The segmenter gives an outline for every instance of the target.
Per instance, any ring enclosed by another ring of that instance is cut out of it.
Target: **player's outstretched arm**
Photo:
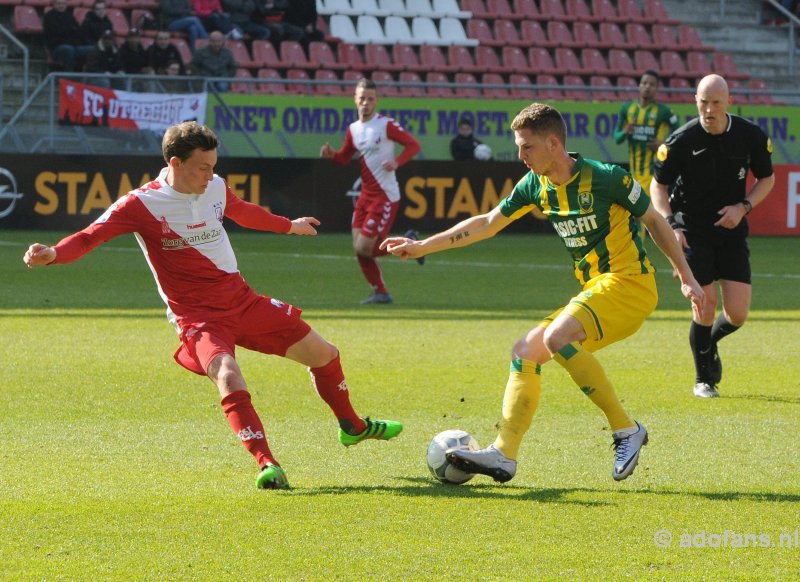
[[[656,244],[671,263],[681,283],[681,291],[684,296],[692,301],[695,306],[700,307],[704,299],[704,292],[694,276],[686,260],[682,249],[672,232],[672,228],[663,216],[651,204],[645,214],[641,217],[642,221],[647,228]]]
[[[34,243],[29,248],[24,255],[23,260],[29,269],[37,266],[48,265],[56,259],[56,252],[54,248],[49,246],[43,245],[39,243]]]
[[[291,226],[288,234],[307,235],[316,235],[317,231],[315,227],[320,225],[320,221],[313,217],[301,217],[291,221]]]
[[[414,241],[404,237],[392,237],[385,239],[379,247],[403,259],[417,258],[440,251],[467,246],[491,237],[508,225],[513,220],[506,217],[500,212],[498,207],[488,213],[468,218],[449,229],[419,241]]]

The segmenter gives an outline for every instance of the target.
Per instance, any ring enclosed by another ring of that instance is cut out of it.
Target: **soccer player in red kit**
[[[313,216],[289,220],[236,197],[223,179],[213,172],[217,159],[218,138],[209,128],[190,121],[170,127],[164,135],[162,149],[167,165],[154,180],[120,198],[95,222],[51,247],[35,242],[23,256],[27,267],[73,262],[104,242],[123,234],[133,232],[156,279],[159,293],[167,305],[167,316],[179,332],[181,344],[174,357],[179,364],[198,375],[208,375],[220,392],[222,408],[234,432],[261,467],[255,484],[261,489],[288,489],[288,479],[269,448],[261,420],[253,407],[247,385],[235,358],[235,345],[288,358],[308,366],[315,389],[339,420],[339,441],[347,447],[368,439],[388,440],[400,434],[403,425],[395,421],[362,419],[352,407],[337,348],[319,335],[300,317],[301,309],[280,300],[257,294],[240,275],[232,248],[222,222],[224,216],[250,229],[290,234],[315,235],[318,222]]]
[[[378,98],[376,85],[373,81],[363,78],[356,83],[354,99],[358,112],[358,120],[348,126],[342,148],[337,152],[327,142],[322,146],[320,156],[341,165],[347,165],[356,153],[360,154],[361,189],[352,218],[353,247],[362,272],[374,293],[361,304],[383,304],[392,303],[392,298],[383,279],[377,258],[388,253],[378,247],[387,236],[394,223],[400,204],[400,190],[394,171],[413,158],[420,150],[420,144],[392,119],[377,113]],[[401,144],[404,150],[395,158],[395,143]],[[406,236],[413,235],[413,231],[409,231]]]

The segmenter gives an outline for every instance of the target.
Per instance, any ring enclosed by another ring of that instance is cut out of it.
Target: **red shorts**
[[[352,229],[359,229],[362,235],[368,238],[375,238],[381,240],[387,237],[392,227],[399,209],[400,201],[392,203],[385,198],[366,197],[362,195],[358,198],[352,219]]]
[[[239,311],[224,318],[204,321],[179,321],[182,344],[173,356],[181,366],[199,375],[206,375],[209,364],[216,357],[222,354],[229,354],[235,357],[235,345],[263,353],[284,356],[290,347],[305,337],[311,330],[310,326],[300,318],[301,309],[276,299],[256,294],[253,300],[249,302]]]

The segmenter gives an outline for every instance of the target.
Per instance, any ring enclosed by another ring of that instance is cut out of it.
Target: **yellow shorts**
[[[654,273],[645,274],[623,275],[610,273],[600,275],[587,282],[581,293],[571,299],[569,303],[543,320],[540,325],[546,328],[560,313],[565,312],[580,321],[588,337],[581,345],[590,351],[594,351],[628,337],[638,330],[657,305],[658,296]]]

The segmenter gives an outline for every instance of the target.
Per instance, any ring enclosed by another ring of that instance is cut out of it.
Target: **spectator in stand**
[[[188,36],[188,43],[191,50],[194,51],[196,39],[208,39],[208,33],[202,22],[193,12],[192,7],[188,0],[159,0],[160,10],[164,25],[169,32],[185,32]]]
[[[84,42],[89,45],[96,45],[105,31],[113,31],[113,25],[106,13],[107,6],[104,0],[96,0],[91,11],[86,14],[81,25],[81,32]]]
[[[192,75],[204,77],[233,77],[238,66],[231,51],[224,46],[225,38],[221,31],[215,31],[209,34],[209,44],[195,51],[191,64],[191,71]],[[229,82],[219,81],[214,84],[218,91],[225,92],[229,90],[230,86]]]
[[[114,36],[113,31],[108,30],[103,33],[96,46],[88,53],[85,71],[91,73],[98,73],[114,74],[122,72],[122,64]],[[92,84],[103,87],[111,87],[110,79],[101,77],[91,79]]]
[[[302,29],[304,33],[304,42],[319,41],[324,40],[324,33],[317,29],[318,14],[315,0],[293,0],[289,2],[284,15],[284,22]]]
[[[161,74],[168,78],[160,82],[164,91],[168,93],[183,93],[189,91],[189,84],[184,80],[178,78],[183,75],[182,71],[183,67],[179,61],[170,61],[163,70],[158,73]]]
[[[59,68],[68,72],[80,70],[86,57],[92,46],[83,43],[80,27],[73,14],[72,8],[68,8],[66,0],[53,0],[52,9],[44,13],[43,22],[44,38],[49,55],[55,65]]]
[[[131,28],[127,36],[125,43],[118,49],[123,71],[127,74],[153,74],[154,70],[149,64],[148,54],[141,41],[141,36],[140,31],[136,28]]]
[[[244,36],[243,31],[234,24],[228,15],[224,13],[220,0],[192,0],[192,5],[194,12],[201,20],[207,31],[221,31],[225,38],[231,38],[235,40],[241,40]]]
[[[268,40],[271,35],[271,30],[264,25],[257,23],[253,20],[256,8],[256,0],[222,0],[222,5],[234,25],[248,35],[253,40]]]
[[[287,0],[261,0],[257,8],[257,14],[269,29],[271,33],[271,40],[274,46],[278,47],[283,40],[290,40],[303,42],[305,38],[305,34],[303,28],[289,23],[285,20],[285,17],[289,3]]]
[[[155,40],[147,49],[148,65],[156,74],[165,74],[165,70],[168,65],[173,62],[179,63],[180,70],[178,74],[185,75],[185,65],[178,50],[170,41],[170,33],[166,31],[158,31]]]
[[[474,152],[476,147],[483,142],[474,137],[472,124],[469,118],[463,117],[459,120],[458,127],[458,135],[451,140],[450,145],[450,150],[452,158],[459,161],[470,160],[475,160]]]

